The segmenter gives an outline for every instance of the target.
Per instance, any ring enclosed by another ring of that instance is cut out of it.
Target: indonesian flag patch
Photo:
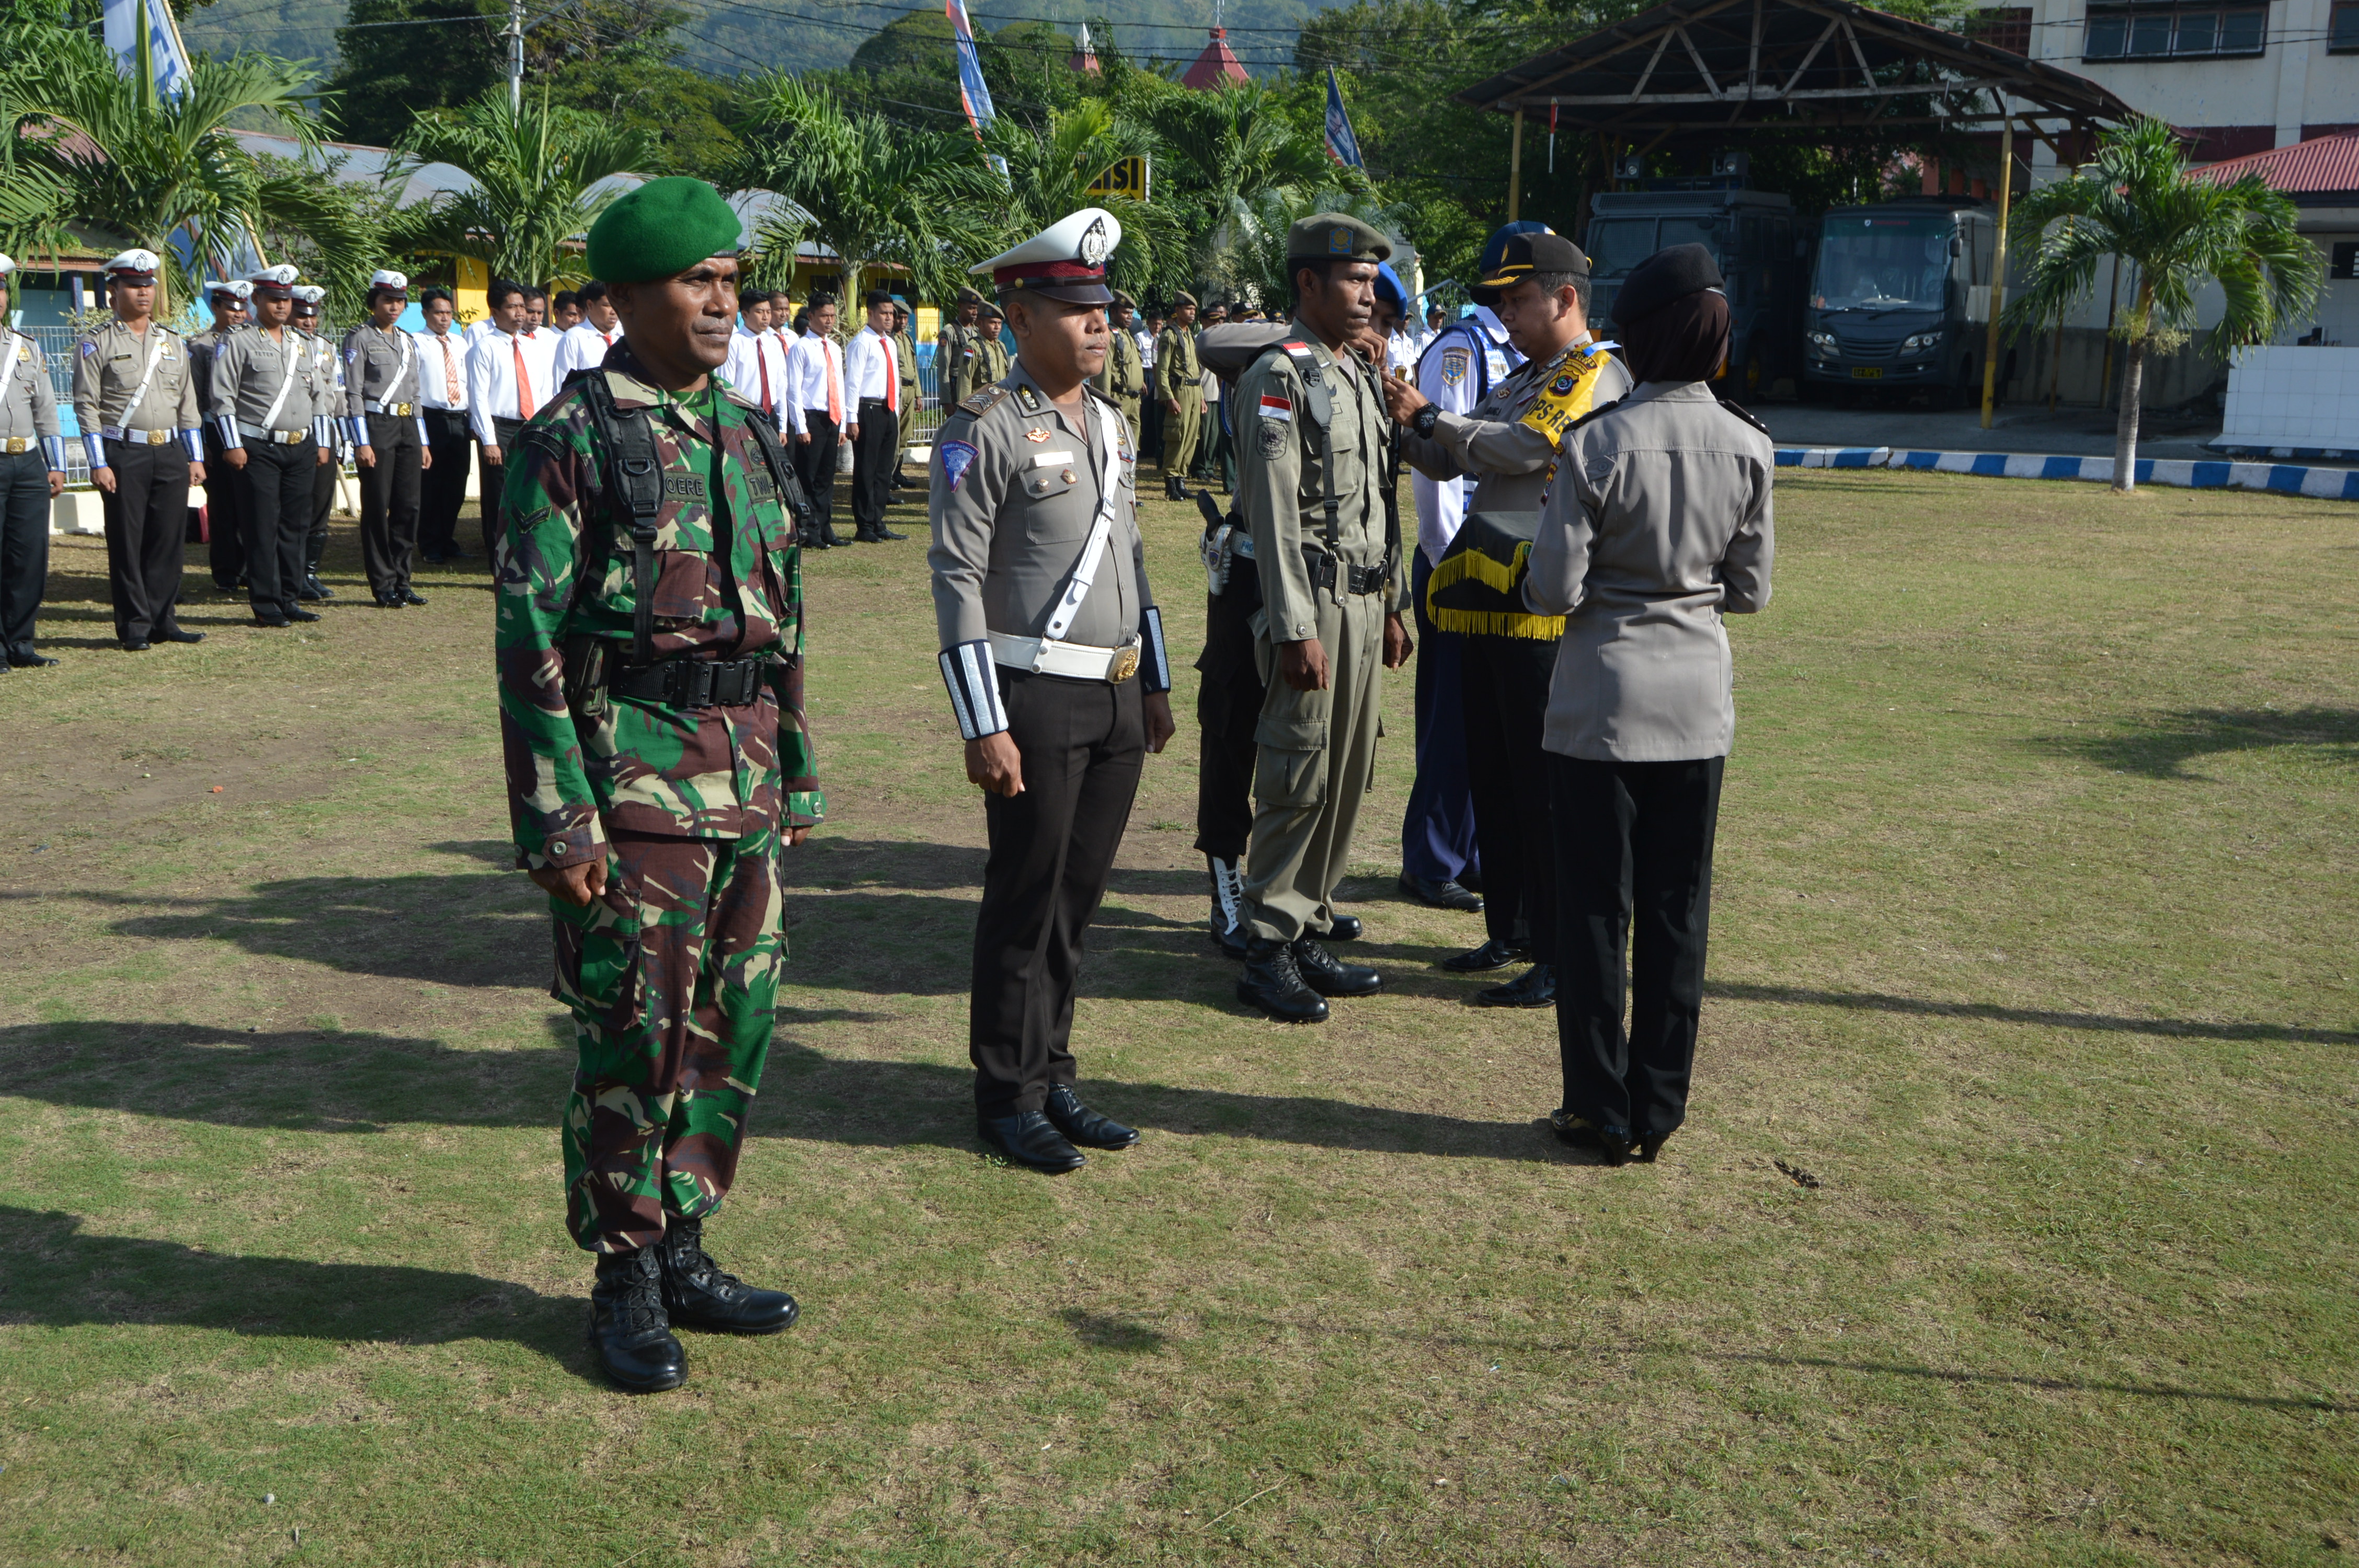
[[[1292,416],[1292,406],[1289,399],[1282,396],[1266,393],[1259,396],[1258,412],[1261,418],[1290,422]]]

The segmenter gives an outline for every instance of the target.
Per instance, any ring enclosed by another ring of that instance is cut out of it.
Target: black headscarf
[[[1625,361],[1635,382],[1690,383],[1712,379],[1725,362],[1730,345],[1731,318],[1726,296],[1716,289],[1704,289],[1675,298],[1636,321],[1618,326]]]

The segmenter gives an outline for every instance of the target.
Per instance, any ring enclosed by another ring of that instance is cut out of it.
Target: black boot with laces
[[[1238,999],[1263,1011],[1279,1022],[1322,1022],[1329,1015],[1328,1003],[1306,982],[1298,964],[1294,946],[1253,935],[1248,941],[1243,974],[1237,985]]]
[[[669,1217],[667,1232],[659,1247],[662,1302],[672,1321],[684,1327],[743,1335],[766,1335],[780,1332],[792,1325],[799,1313],[794,1298],[787,1292],[756,1289],[721,1271],[701,1247],[701,1220]]]
[[[624,1254],[601,1254],[597,1258],[588,1337],[608,1376],[622,1388],[637,1393],[676,1389],[685,1379],[685,1353],[671,1331],[664,1304],[658,1261],[652,1249]]]

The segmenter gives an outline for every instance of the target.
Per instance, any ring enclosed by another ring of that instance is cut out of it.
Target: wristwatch
[[[1441,412],[1438,405],[1429,403],[1418,410],[1410,421],[1415,433],[1421,438],[1430,438]]]

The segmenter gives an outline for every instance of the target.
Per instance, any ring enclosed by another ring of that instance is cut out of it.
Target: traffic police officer
[[[608,285],[625,340],[525,423],[509,457],[495,557],[498,687],[510,811],[519,863],[551,897],[559,995],[572,1009],[579,1059],[561,1131],[570,1232],[597,1260],[589,1337],[609,1376],[637,1391],[677,1387],[686,1372],[674,1325],[749,1335],[782,1332],[799,1315],[794,1298],[723,1274],[701,1247],[702,1225],[730,1192],[772,1034],[784,940],[777,863],[781,845],[799,846],[823,812],[802,711],[800,562],[788,511],[805,503],[776,431],[719,378],[736,313],[738,216],[704,181],[672,176],[639,186],[604,211],[588,233],[587,263]]]
[[[1140,441],[1141,402],[1147,386],[1143,356],[1132,330],[1136,301],[1125,292],[1114,289],[1108,315],[1110,334],[1104,368],[1092,380],[1093,388],[1111,398],[1123,412],[1133,443]]]
[[[258,625],[276,627],[320,619],[298,601],[305,576],[303,565],[317,470],[332,460],[326,427],[328,400],[319,388],[318,362],[302,334],[291,326],[297,268],[282,263],[252,275],[254,321],[223,339],[212,358],[213,426],[221,437],[233,483],[238,486],[249,601]]]
[[[8,326],[10,280],[16,264],[0,254],[0,647],[6,657],[0,669],[56,664],[35,647],[36,618],[45,590],[51,503],[64,490],[65,449],[47,361],[32,340],[16,334]]]
[[[234,483],[215,420],[217,411],[212,399],[212,363],[222,341],[250,320],[251,283],[244,278],[210,283],[205,291],[213,323],[188,339],[191,370],[204,426],[202,460],[212,479],[206,488],[206,529],[210,572],[216,588],[224,594],[235,593],[245,583],[242,514],[239,486]]]
[[[297,286],[292,322],[304,340],[305,349],[315,380],[315,399],[322,416],[321,440],[329,460],[314,469],[310,512],[303,546],[304,577],[299,597],[313,603],[335,597],[318,576],[328,538],[343,444],[351,431],[342,362],[321,329],[321,310],[326,290],[316,284]]]
[[[1397,668],[1412,646],[1400,615],[1404,589],[1397,541],[1390,537],[1379,484],[1392,436],[1375,365],[1353,348],[1371,320],[1377,265],[1390,256],[1390,243],[1371,226],[1345,215],[1321,212],[1295,222],[1288,234],[1288,267],[1296,299],[1292,334],[1261,357],[1239,380],[1239,517],[1251,535],[1263,600],[1256,654],[1268,685],[1257,732],[1256,803],[1243,887],[1248,940],[1239,998],[1286,1022],[1319,1022],[1329,1014],[1324,997],[1370,995],[1382,985],[1375,969],[1340,963],[1315,939],[1334,926],[1333,892],[1348,863],[1352,832],[1373,771],[1384,668]]]
[[[1090,1109],[1077,1098],[1069,1041],[1083,936],[1104,890],[1148,751],[1159,752],[1171,734],[1170,672],[1136,514],[1136,452],[1114,403],[1087,386],[1107,353],[1105,259],[1122,233],[1112,213],[1088,207],[973,270],[991,273],[1020,342],[1019,362],[1006,379],[973,393],[949,416],[932,449],[930,563],[943,673],[964,743],[968,777],[984,789],[990,846],[973,951],[970,1036],[981,1138],[1011,1160],[1054,1173],[1081,1166],[1080,1147],[1119,1150],[1137,1142],[1136,1132]]]
[[[981,294],[970,287],[962,287],[958,290],[954,317],[938,332],[938,380],[940,390],[940,406],[946,415],[978,386],[991,384],[977,380],[975,360],[981,339],[978,322],[984,301]]]
[[[1544,231],[1508,237],[1497,265],[1480,279],[1523,362],[1463,415],[1445,411],[1397,375],[1385,381],[1388,410],[1404,431],[1402,455],[1421,474],[1444,482],[1467,474],[1478,483],[1476,505],[1428,579],[1427,622],[1462,639],[1458,690],[1440,695],[1461,707],[1466,758],[1485,881],[1486,943],[1444,965],[1464,974],[1495,970],[1527,952],[1534,966],[1519,979],[1477,994],[1482,1005],[1542,1007],[1554,1002],[1557,954],[1552,838],[1541,730],[1563,619],[1525,612],[1520,598],[1521,565],[1557,464],[1560,439],[1575,418],[1629,392],[1629,373],[1589,332],[1585,306],[1590,263],[1571,239]]]
[[[366,298],[371,319],[347,332],[342,344],[349,436],[357,454],[361,493],[361,536],[364,568],[376,604],[396,609],[427,602],[411,588],[424,471],[432,462],[419,395],[419,366],[417,341],[396,324],[408,305],[408,277],[397,270],[380,270],[372,276]]]
[[[1186,465],[1193,460],[1202,415],[1201,366],[1193,333],[1198,302],[1190,294],[1177,293],[1166,327],[1157,341],[1152,378],[1155,396],[1163,412],[1159,463],[1165,480],[1167,500],[1186,500]]]
[[[190,485],[204,480],[200,414],[187,344],[183,338],[152,319],[159,260],[152,252],[134,248],[114,257],[104,266],[114,319],[84,336],[77,345],[72,399],[96,485],[102,492],[115,633],[125,651],[144,651],[154,642],[195,643],[203,634],[180,631],[177,622]]]

